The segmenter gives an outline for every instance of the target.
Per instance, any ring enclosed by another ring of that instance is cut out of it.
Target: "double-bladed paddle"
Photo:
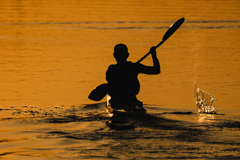
[[[89,94],[88,98],[95,101],[99,101],[105,97],[108,92],[108,83],[103,83],[105,84],[102,84],[97,87]],[[170,26],[170,27],[164,35],[162,39],[155,47],[157,48],[167,40],[177,29],[181,26],[185,19],[183,18],[180,19]],[[148,53],[141,58],[141,59],[136,62],[137,63],[139,63],[148,56],[151,52],[148,52]]]

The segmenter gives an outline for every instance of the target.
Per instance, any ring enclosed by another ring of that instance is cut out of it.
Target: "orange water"
[[[238,96],[240,95],[240,56],[239,51],[240,31],[240,2],[236,0],[221,1],[217,0],[208,1],[204,0],[200,1],[178,0],[171,1],[143,0],[124,0],[118,1],[102,0],[83,1],[74,0],[70,1],[64,0],[3,0],[0,6],[0,109],[0,117],[5,118],[16,117],[9,108],[10,106],[18,108],[25,106],[34,106],[35,110],[44,114],[45,109],[53,115],[55,106],[59,106],[64,109],[72,109],[72,106],[81,106],[96,103],[87,98],[92,89],[100,84],[105,83],[105,72],[110,64],[116,63],[112,55],[114,45],[118,43],[124,43],[128,46],[130,54],[129,61],[136,61],[149,51],[150,47],[158,43],[171,24],[180,18],[185,17],[185,23],[164,44],[157,49],[158,57],[160,61],[162,73],[154,76],[140,75],[141,90],[138,97],[149,108],[149,112],[160,109],[198,112],[194,100],[194,84],[212,94],[217,100],[214,104],[220,113],[229,114],[240,114],[240,108]],[[45,135],[44,129],[57,129],[67,127],[68,132],[89,129],[94,131],[97,127],[90,122],[83,123],[79,122],[55,125],[27,120],[27,123],[20,121],[2,121],[0,143],[3,150],[0,154],[9,155],[10,159],[18,159],[25,154],[24,148],[30,148],[31,152],[27,152],[30,158],[35,157],[46,159],[52,156],[56,158],[59,152],[64,153],[69,151],[64,150],[66,143],[62,142],[61,150],[54,150],[60,141],[57,137],[47,141],[42,141],[41,136]],[[89,150],[94,143],[90,142],[85,142],[82,147]],[[110,137],[107,141],[101,140],[97,142],[104,146],[105,143],[113,143]],[[142,63],[146,65],[151,65],[151,60],[149,56]],[[29,147],[39,143],[41,147],[35,149]],[[49,150],[41,155],[41,148]],[[24,136],[21,131],[32,131]],[[73,149],[75,144],[74,140],[70,145]],[[75,157],[71,154],[64,157],[71,158]],[[94,122],[100,125],[106,126],[100,122]],[[65,114],[71,114],[71,110]],[[119,146],[124,145],[121,141]],[[62,116],[66,113],[60,112]],[[18,138],[14,138],[17,134]]]
[[[35,105],[43,107],[57,105],[77,105],[95,103],[87,99],[89,92],[98,85],[105,82],[105,72],[109,64],[115,63],[112,54],[114,45],[121,42],[128,45],[130,53],[129,61],[138,61],[151,47],[159,42],[169,26],[175,21],[182,17],[186,18],[184,25],[166,42],[157,50],[162,69],[161,75],[153,76],[140,75],[141,87],[139,98],[147,104],[162,105],[166,107],[185,108],[194,108],[193,93],[193,83],[213,94],[218,100],[216,104],[224,110],[228,110],[230,106],[234,110],[239,110],[238,98],[239,92],[239,44],[239,1],[174,1],[168,2],[162,1],[93,1],[16,1],[12,0],[4,2],[1,6],[0,33],[1,48],[0,61],[0,72],[1,82],[0,103],[2,107],[14,105]],[[151,59],[147,59],[141,63],[151,66]]]

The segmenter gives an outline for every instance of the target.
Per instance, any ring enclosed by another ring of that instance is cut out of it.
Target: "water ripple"
[[[110,29],[165,29],[170,28],[168,27],[176,21],[82,21],[80,22],[33,22],[13,23],[0,23],[0,25],[5,25],[9,26],[14,25],[18,26],[19,25],[23,26],[44,25],[61,25],[57,27],[59,28],[63,27],[65,28],[72,29],[70,28],[77,29],[105,29],[103,30]],[[182,28],[189,29],[221,29],[225,28],[232,29],[236,29],[240,28],[240,20],[208,20],[194,21],[190,20],[190,21],[186,20],[185,25],[182,26]]]

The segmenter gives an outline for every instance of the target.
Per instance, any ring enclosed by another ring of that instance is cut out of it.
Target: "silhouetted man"
[[[134,110],[136,106],[142,107],[142,102],[137,99],[136,96],[138,93],[140,89],[140,84],[138,80],[138,75],[139,73],[148,74],[159,74],[160,72],[160,65],[156,55],[156,48],[152,47],[150,50],[152,57],[153,62],[153,66],[146,66],[142,64],[138,63],[133,63],[129,61],[127,61],[127,59],[129,55],[127,46],[123,44],[117,44],[114,48],[114,54],[113,54],[117,62],[117,64],[110,65],[106,73],[106,79],[108,82],[109,88],[108,93],[111,97],[110,104],[111,102],[111,107],[114,109],[123,109],[127,111]]]

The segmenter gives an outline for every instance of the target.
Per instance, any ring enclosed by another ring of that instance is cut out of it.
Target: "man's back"
[[[139,82],[137,78],[138,74],[138,68],[139,64],[129,62],[125,62],[127,63],[112,65],[110,65],[108,69],[106,74],[106,78],[108,82],[109,86],[109,93],[108,93],[112,98],[112,102],[132,102],[136,101],[136,100],[135,96],[138,94],[140,87],[140,86]]]

